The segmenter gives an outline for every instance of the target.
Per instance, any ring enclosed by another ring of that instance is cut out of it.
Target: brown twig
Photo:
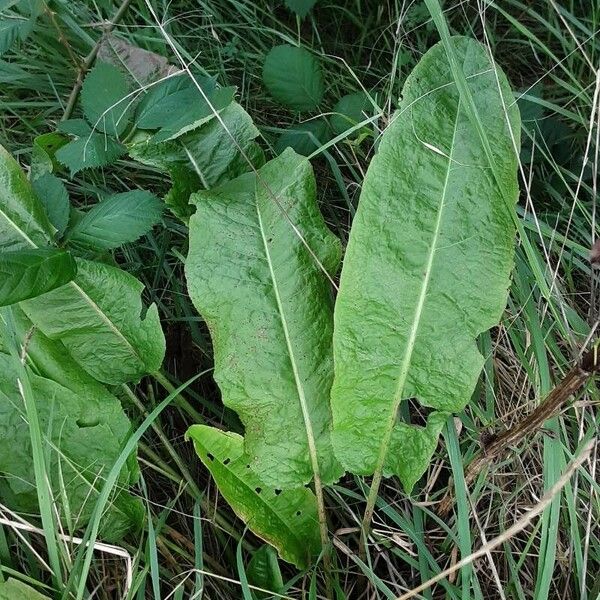
[[[81,64],[79,68],[76,81],[68,99],[66,107],[61,120],[64,121],[70,118],[74,108],[86,74],[95,60],[105,35],[111,32],[123,17],[132,0],[124,0],[110,22],[107,22],[101,37]]]
[[[598,348],[595,346],[586,353],[577,365],[573,367],[561,381],[548,395],[545,400],[524,419],[509,429],[486,440],[484,447],[475,457],[465,470],[465,485],[470,486],[481,471],[505,454],[512,447],[518,444],[527,436],[539,430],[547,420],[559,414],[565,404],[586,382],[594,373],[600,369],[600,356]],[[437,512],[440,516],[446,517],[451,510],[454,500],[450,488],[439,504]]]

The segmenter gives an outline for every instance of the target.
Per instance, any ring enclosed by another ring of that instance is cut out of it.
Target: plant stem
[[[198,424],[204,424],[205,420],[200,413],[197,412],[187,399],[185,399],[182,395],[178,395],[175,399],[174,403],[180,408]],[[155,379],[167,392],[172,393],[176,388],[162,372],[158,371],[151,374],[151,377]]]

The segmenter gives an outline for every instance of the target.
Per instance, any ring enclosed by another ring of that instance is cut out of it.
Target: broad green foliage
[[[114,195],[96,204],[77,221],[67,235],[69,241],[91,249],[101,251],[115,248],[129,242],[133,242],[143,235],[159,221],[162,214],[162,205],[159,199],[151,193],[139,189]]]
[[[114,384],[138,380],[147,373],[155,372],[160,368],[165,352],[165,342],[162,334],[157,307],[153,304],[142,318],[141,293],[144,285],[127,272],[115,267],[78,258],[78,274],[73,282],[46,294],[22,303],[22,308],[38,328],[51,339],[62,341],[70,354],[89,374],[103,383]]]
[[[56,153],[56,158],[69,169],[71,177],[83,170],[89,168],[96,168],[105,166],[112,163],[126,153],[126,148],[116,140],[104,134],[94,132],[75,139],[60,148]]]
[[[246,570],[247,579],[249,584],[259,588],[280,594],[284,592],[284,584],[279,564],[277,553],[272,546],[265,544],[258,549],[253,555],[251,560]],[[274,597],[270,593],[253,590],[253,596],[259,599],[265,599]]]
[[[41,248],[4,252],[0,252],[0,306],[10,305],[52,290],[69,282],[75,277],[77,270],[75,260],[69,252],[52,248]]]
[[[120,269],[104,264],[77,259],[78,273],[74,280],[50,292],[23,302],[22,307],[33,322],[44,334],[53,339],[62,341],[70,353],[88,373],[102,382],[113,384],[139,380],[146,373],[156,371],[161,365],[165,349],[165,343],[156,306],[152,305],[142,317],[141,293],[144,287],[137,279]],[[50,248],[54,232],[41,203],[16,162],[0,146],[0,250],[32,250]]]
[[[21,343],[28,337],[28,374],[41,423],[41,429],[46,439],[47,459],[55,506],[70,531],[86,525],[102,482],[97,479],[104,476],[113,464],[130,430],[130,425],[117,398],[85,372],[70,358],[61,342],[49,340],[40,331],[32,330],[31,323],[20,310],[14,307],[17,340]],[[23,401],[17,386],[18,373],[12,356],[0,345],[0,437],[0,498],[15,510],[37,512],[37,495],[33,473],[30,436],[25,418]],[[135,461],[130,461],[119,477],[119,486],[103,529],[103,536],[118,539],[133,525],[138,525],[141,517],[141,505],[120,488],[126,488],[137,479],[138,470]]]
[[[382,467],[386,474],[397,474],[408,491],[426,469],[445,415],[463,408],[472,394],[483,363],[475,343],[476,336],[497,323],[505,305],[514,255],[514,207],[518,194],[516,175],[517,162],[498,88],[498,80],[514,136],[519,137],[520,117],[504,74],[490,62],[485,48],[471,39],[453,38],[454,47],[492,147],[502,191],[493,179],[479,137],[460,100],[443,47],[439,44],[429,50],[405,82],[400,108],[385,133],[365,179],[344,262],[335,312],[334,352],[335,378],[331,396],[334,426],[333,437],[336,454],[346,468],[357,474],[370,474]],[[414,397],[424,406],[434,409],[425,428],[396,422],[400,403]]]
[[[323,76],[319,62],[309,51],[303,48],[285,44],[273,47],[266,57],[263,68],[263,82],[274,99],[290,109],[302,112],[315,110],[323,98],[324,92]]]
[[[327,228],[317,207],[314,177],[309,161],[288,150],[258,170],[258,176],[247,174],[212,191],[200,192],[191,197],[197,210],[190,220],[190,248],[185,270],[190,297],[210,328],[214,348],[215,378],[220,387],[224,403],[238,413],[246,428],[245,447],[254,470],[270,486],[289,488],[309,482],[313,476],[308,445],[310,435],[316,443],[322,480],[332,483],[342,472],[332,454],[329,436],[330,418],[328,398],[332,377],[331,339],[332,333],[332,293],[326,273],[335,274],[340,260],[340,242]],[[320,267],[305,245],[316,254]]]
[[[0,583],[0,600],[49,600],[48,597],[38,592],[33,588],[15,579],[11,578],[3,583]]]
[[[195,77],[195,81],[187,75],[172,76],[152,87],[141,101],[136,112],[136,125],[139,129],[148,130],[158,130],[154,135],[152,141],[156,143],[174,139],[198,127],[214,118],[215,114],[231,104],[235,90],[233,87],[223,88],[217,88],[213,79],[202,77]]]
[[[280,154],[288,147],[293,148],[295,152],[304,156],[308,156],[331,138],[329,127],[324,119],[318,118],[294,125],[284,132],[278,139],[275,144],[275,153]]]
[[[296,13],[299,17],[304,18],[310,11],[315,4],[316,4],[317,0],[284,0],[287,7],[292,11]]]
[[[38,198],[44,206],[44,209],[51,223],[60,235],[65,231],[69,220],[70,206],[68,193],[64,184],[60,179],[48,172],[32,180],[33,188]]]
[[[190,194],[201,189],[208,189],[248,171],[250,167],[248,160],[258,169],[264,161],[261,150],[254,140],[260,134],[249,115],[239,104],[233,102],[220,112],[220,119],[213,119],[200,127],[173,140],[157,143],[146,133],[140,134],[134,139],[129,148],[130,155],[136,160],[164,171],[171,176],[173,188],[164,200],[178,217],[187,219],[192,211],[189,202]]]
[[[31,165],[30,166],[30,177],[32,182],[45,174],[53,173],[58,163],[55,157],[57,150],[68,143],[68,139],[59,132],[51,132],[37,136],[33,142]]]
[[[214,478],[223,496],[242,520],[247,523],[254,533],[274,546],[279,552],[281,558],[305,569],[320,551],[320,544],[315,496],[306,488],[282,491],[266,484],[250,469],[250,458],[244,451],[243,438],[235,433],[222,432],[214,428],[202,425],[195,425],[188,430],[187,437],[192,439],[197,453]]]
[[[115,136],[122,134],[129,123],[131,104],[132,100],[128,98],[129,84],[123,73],[114,66],[106,63],[98,62],[85,78],[81,93],[81,102],[85,116],[94,129]]]
[[[17,163],[4,148],[0,146],[0,251],[27,249],[48,246],[53,235],[53,228],[41,204],[35,195],[25,175]]]
[[[333,109],[333,115],[331,118],[331,124],[333,129],[336,134],[342,134],[353,126],[365,120],[373,111],[373,106],[367,94],[361,91],[356,93],[348,94],[339,99]]]

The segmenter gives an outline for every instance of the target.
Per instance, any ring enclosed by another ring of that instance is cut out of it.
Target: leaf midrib
[[[446,204],[446,197],[452,164],[461,106],[461,102],[459,97],[456,110],[456,116],[443,189],[438,210],[436,224],[432,239],[425,272],[414,314],[412,326],[398,377],[396,388],[390,413],[383,438],[377,463],[376,472],[382,471],[396,421],[397,412],[403,397],[404,389],[410,368],[428,290],[443,219],[444,211]]]

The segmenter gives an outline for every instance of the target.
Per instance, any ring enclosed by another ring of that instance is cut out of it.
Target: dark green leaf
[[[298,111],[311,111],[317,108],[323,97],[324,91],[323,77],[319,61],[306,49],[285,44],[274,47],[267,55],[263,68],[263,82],[273,98],[288,108]]]
[[[287,8],[296,13],[299,17],[304,18],[312,8],[316,4],[317,0],[284,0]]]
[[[235,88],[216,88],[213,80],[209,78],[195,77],[196,83],[186,75],[179,75],[170,78],[152,87],[140,103],[136,115],[136,124],[138,128],[152,130],[159,129],[152,141],[156,143],[173,139],[204,124],[215,116],[215,111],[220,111],[232,103]],[[202,91],[198,90],[197,83],[201,86]]]
[[[149,192],[139,190],[135,190],[114,195],[93,206],[73,227],[67,234],[67,239],[71,242],[99,251],[112,249],[137,239],[150,231],[153,226],[160,220],[162,212],[162,204],[159,199]]]
[[[209,426],[195,425],[188,430],[186,437],[194,442],[194,446],[201,460],[211,473],[217,484],[220,492],[241,520],[246,523],[255,534],[274,546],[279,552],[282,559],[294,564],[299,568],[306,568],[312,559],[318,555],[321,547],[319,534],[316,501],[312,492],[303,486],[297,489],[283,491],[269,486],[256,475],[249,466],[251,460],[244,452],[243,438],[239,434],[223,432]]]
[[[35,138],[33,143],[30,176],[32,181],[45,174],[53,172],[56,167],[55,153],[58,149],[68,143],[68,138],[56,132],[43,134]]]
[[[49,248],[41,249],[26,249],[0,253],[0,306],[10,305],[23,300],[35,297],[52,290],[69,282],[75,277],[77,270],[75,261],[69,252],[62,250]]]
[[[114,139],[104,134],[97,133],[93,133],[88,136],[75,139],[59,149],[56,154],[57,159],[64,165],[69,168],[71,176],[84,169],[101,167],[110,164],[126,153],[126,148]]]
[[[245,447],[254,469],[263,480],[277,487],[288,488],[308,483],[315,472],[309,456],[311,437],[318,456],[313,455],[323,481],[332,482],[340,476],[341,470],[332,453],[329,435],[330,422],[329,389],[332,378],[331,336],[332,332],[332,292],[327,275],[336,273],[340,257],[340,242],[326,226],[317,206],[315,180],[309,161],[288,149],[279,157],[267,163],[255,174],[247,174],[210,191],[199,192],[191,196],[197,210],[190,219],[190,248],[185,267],[190,298],[209,326],[214,344],[215,378],[220,387],[224,404],[238,413],[245,426]]]
[[[474,338],[497,323],[506,303],[514,252],[515,220],[514,205],[518,197],[517,160],[506,118],[518,143],[521,120],[508,83],[499,66],[491,64],[486,48],[472,39],[453,38],[453,45],[486,134],[493,140],[493,158],[501,179],[496,182],[477,130],[456,87],[444,47],[439,43],[425,54],[404,85],[401,105],[382,137],[379,150],[369,166],[347,246],[335,310],[334,355],[335,379],[331,395],[334,423],[333,436],[336,454],[348,470],[365,476],[377,472],[398,475],[408,492],[427,468],[446,414],[461,410],[470,399],[484,362]],[[411,398],[432,409],[425,428],[398,421],[399,405]]]
[[[331,137],[328,126],[324,119],[320,118],[294,125],[284,132],[278,139],[275,144],[275,152],[280,155],[287,147],[291,147],[295,152],[304,156],[308,156],[329,140]]]
[[[99,130],[113,136],[118,136],[125,130],[129,122],[131,109],[131,99],[127,97],[130,90],[128,82],[123,73],[115,67],[107,63],[97,62],[93,68],[87,75],[84,81],[81,92],[81,101],[85,117],[95,130]]]
[[[5,18],[0,20],[0,56],[10,50],[17,40],[22,39],[28,34],[30,25],[27,19],[21,18]]]
[[[82,119],[69,119],[64,121],[59,122],[57,129],[59,132],[68,134],[79,137],[85,137],[92,133],[92,128],[86,120]]]
[[[331,124],[334,132],[338,135],[343,133],[355,125],[363,121],[373,113],[373,106],[367,95],[363,92],[355,92],[357,93],[348,94],[339,99],[331,112],[335,113],[331,118]]]
[[[273,547],[267,545],[263,545],[254,553],[247,568],[246,573],[248,581],[252,586],[264,589],[275,594],[280,594],[283,592],[284,584],[278,561],[277,554]],[[253,597],[261,600],[271,598],[273,594],[252,590]]]
[[[50,173],[47,173],[35,179],[32,182],[33,189],[43,205],[50,221],[61,236],[64,232],[68,224],[70,208],[69,197],[67,190],[63,182],[58,178]]]

